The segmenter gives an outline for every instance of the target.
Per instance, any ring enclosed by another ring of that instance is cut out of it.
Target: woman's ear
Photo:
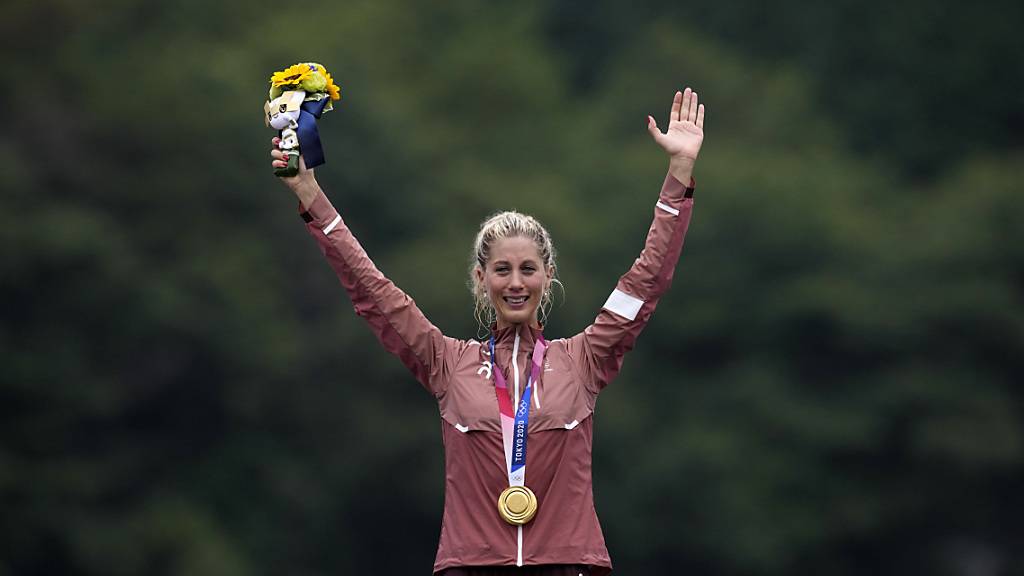
[[[483,285],[484,279],[484,272],[481,266],[478,263],[474,268],[474,275],[478,284]]]

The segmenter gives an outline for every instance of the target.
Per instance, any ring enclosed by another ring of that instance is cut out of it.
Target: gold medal
[[[511,525],[523,525],[531,521],[537,511],[538,503],[536,496],[530,489],[524,486],[510,486],[503,491],[498,499],[498,510],[503,519]]]

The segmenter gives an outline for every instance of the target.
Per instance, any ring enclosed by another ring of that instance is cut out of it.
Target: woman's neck
[[[524,325],[528,325],[529,328],[538,329],[538,331],[541,327],[537,318],[533,318],[528,324],[523,323],[515,324],[499,319],[496,322],[496,326],[498,330],[503,330],[507,328],[514,328],[517,333]]]

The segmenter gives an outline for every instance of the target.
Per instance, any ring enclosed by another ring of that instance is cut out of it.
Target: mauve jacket
[[[535,383],[529,421],[526,484],[535,492],[540,506],[533,520],[524,526],[511,526],[500,518],[495,501],[508,482],[491,361],[486,343],[447,337],[424,316],[413,301],[378,270],[323,192],[301,216],[352,300],[356,313],[365,319],[383,346],[398,357],[438,402],[445,455],[445,504],[434,574],[455,566],[516,566],[546,564],[586,564],[595,575],[609,574],[611,563],[594,506],[591,477],[593,413],[598,394],[619,372],[625,353],[630,350],[671,282],[691,216],[693,182],[687,187],[668,174],[664,181],[643,251],[617,285],[593,323],[572,338],[550,340],[540,381]],[[506,374],[514,406],[525,386],[537,331],[526,327],[496,331],[497,366]]]

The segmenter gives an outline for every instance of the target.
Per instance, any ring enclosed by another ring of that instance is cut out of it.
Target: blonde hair
[[[564,287],[555,274],[555,251],[549,233],[534,217],[512,211],[505,211],[494,214],[483,222],[476,237],[470,259],[469,276],[469,287],[474,299],[474,315],[482,331],[489,331],[492,323],[496,320],[494,307],[490,302],[484,284],[479,280],[475,271],[478,268],[485,271],[491,255],[491,249],[496,241],[508,238],[522,237],[533,241],[536,245],[541,258],[545,274],[551,272],[549,282],[542,295],[539,308],[540,322],[545,323],[553,302],[552,285],[557,285],[564,295]]]

